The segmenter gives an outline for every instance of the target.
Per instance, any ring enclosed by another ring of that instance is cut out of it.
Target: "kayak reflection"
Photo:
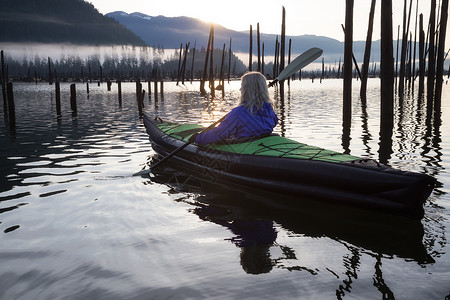
[[[200,219],[220,225],[230,230],[235,236],[229,240],[241,249],[240,259],[243,270],[251,274],[269,273],[274,267],[291,270],[304,270],[316,276],[316,270],[301,266],[294,266],[298,261],[294,249],[276,243],[278,226],[294,234],[317,238],[327,237],[352,248],[362,248],[373,253],[374,257],[393,255],[423,264],[434,262],[422,242],[424,230],[420,221],[402,217],[327,204],[276,194],[260,193],[254,190],[233,189],[201,180],[175,169],[169,163],[163,168],[159,169],[151,175],[151,181],[164,184],[171,187],[171,193],[180,193],[180,200],[194,206],[190,211],[198,215]],[[282,254],[281,258],[271,258],[271,247],[278,247]],[[286,260],[291,261],[290,267],[286,267]],[[186,193],[193,194],[193,197],[186,197]]]

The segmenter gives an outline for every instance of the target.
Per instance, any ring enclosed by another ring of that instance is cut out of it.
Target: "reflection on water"
[[[342,124],[341,80],[326,80],[322,84],[307,82],[291,82],[281,99],[277,87],[270,90],[280,122],[274,131],[284,136],[321,147],[379,160],[396,168],[428,174],[438,179],[438,185],[425,207],[425,218],[420,222],[397,217],[315,203],[308,200],[214,185],[198,180],[168,164],[150,177],[130,177],[134,173],[149,166],[155,157],[138,114],[134,83],[122,83],[123,98],[120,103],[115,89],[108,93],[105,86],[91,85],[89,96],[84,88],[78,87],[78,115],[73,117],[70,107],[68,84],[61,84],[61,118],[56,115],[54,86],[15,84],[16,114],[16,131],[10,131],[6,116],[0,127],[1,154],[0,159],[0,260],[3,266],[0,276],[0,298],[61,298],[74,296],[92,298],[166,298],[170,295],[187,295],[193,298],[245,298],[271,296],[275,298],[343,298],[350,295],[357,298],[443,298],[447,295],[450,260],[447,239],[449,225],[450,145],[448,91],[446,85],[440,111],[430,107],[423,95],[409,93],[395,107],[395,124],[391,132],[379,132],[379,89],[377,81],[369,81],[367,101],[358,100],[358,87],[354,87],[352,124]],[[240,82],[233,81],[214,97],[200,95],[198,83],[177,86],[173,83],[164,83],[164,97],[146,93],[143,109],[164,119],[208,125],[220,118],[238,103]]]

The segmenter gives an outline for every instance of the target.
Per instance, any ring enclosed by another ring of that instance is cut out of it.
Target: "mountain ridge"
[[[183,16],[179,17],[152,16],[139,12],[127,13],[123,11],[115,11],[106,14],[105,16],[112,18],[132,31],[141,38],[149,45],[155,47],[162,47],[168,49],[176,49],[180,47],[180,44],[190,42],[192,48],[195,41],[197,42],[197,47],[206,47],[208,39],[211,23],[190,17]],[[338,60],[343,56],[344,43],[332,38],[310,34],[293,36],[286,36],[286,41],[292,40],[292,55],[297,55],[312,47],[318,47],[324,50],[324,57],[327,61]],[[232,39],[232,50],[237,52],[247,53],[249,48],[249,30],[241,31],[237,31],[229,29],[219,24],[215,24],[215,38],[214,42],[215,48],[221,48],[224,43],[229,48],[230,38]],[[265,50],[265,55],[273,56],[275,46],[275,40],[280,35],[261,33],[261,44],[264,43]],[[354,41],[353,46],[354,54],[358,61],[362,60],[364,53],[365,41]],[[380,40],[372,41],[372,53],[371,58],[375,61],[379,60]],[[257,53],[256,38],[256,27],[253,30],[253,52]]]
[[[83,0],[42,0],[38,1],[22,0],[8,0],[2,2],[2,9],[0,13],[0,42],[29,42],[52,43],[62,43],[66,42],[84,45],[103,45],[122,44],[145,45],[145,42],[131,31],[114,20],[103,15],[90,3]]]

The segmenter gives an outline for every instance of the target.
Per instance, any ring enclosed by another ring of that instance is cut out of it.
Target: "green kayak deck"
[[[204,147],[216,150],[229,152],[237,154],[279,157],[291,158],[329,162],[335,163],[348,162],[361,159],[358,157],[301,143],[278,135],[271,135],[254,140],[237,143],[211,144]],[[192,124],[161,123],[156,126],[166,134],[186,142],[192,134],[203,129],[200,125]]]

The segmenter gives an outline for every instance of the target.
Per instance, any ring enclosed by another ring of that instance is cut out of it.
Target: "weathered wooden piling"
[[[224,42],[223,47],[221,63],[220,71],[219,75],[219,79],[220,83],[219,83],[221,86],[221,90],[224,91],[224,83],[223,85],[224,77],[224,73],[223,75],[224,68],[225,50],[226,45]]]
[[[190,44],[190,42],[189,41],[186,45],[184,53],[184,56],[181,69],[181,76],[182,84],[184,85],[186,69],[187,54],[189,50]]]
[[[228,82],[230,82],[231,70],[231,60],[232,52],[231,48],[232,42],[232,38],[230,38],[229,51],[228,69]]]
[[[49,56],[48,59],[48,79],[49,85],[52,85],[53,83],[52,73],[51,70],[51,60]]]
[[[2,93],[4,106],[4,110],[5,114],[7,110],[7,98],[6,87],[7,81],[5,73],[4,53],[2,49],[1,50],[1,83]]]
[[[252,60],[253,46],[252,29],[252,25],[250,25],[249,40],[249,63],[248,70],[251,71],[252,71]]]
[[[182,51],[183,47],[182,46],[182,42],[180,45],[179,56],[179,58],[177,72],[177,80],[176,85],[178,86],[179,84],[181,69]]]
[[[371,52],[372,34],[373,30],[373,21],[374,17],[376,0],[372,0],[371,2],[371,6],[369,14],[369,22],[368,27],[365,47],[364,58],[362,68],[360,93],[361,99],[365,100],[366,98],[367,85],[369,65],[370,58]]]
[[[437,61],[436,79],[435,98],[435,107],[440,110],[440,105],[441,101],[442,91],[444,64],[444,60],[445,44],[447,27],[448,13],[448,0],[442,0],[440,22],[439,39]]]
[[[209,76],[209,80],[210,94],[213,99],[215,97],[214,78],[214,61],[213,57],[214,53],[214,27],[212,27],[211,42],[210,58],[210,62],[209,67],[210,65]]]
[[[352,53],[351,56],[357,72],[359,76],[359,79],[361,79],[361,74],[358,64],[354,55],[352,51]],[[343,24],[341,24],[342,30],[343,28],[344,36],[346,33],[345,28]]]
[[[13,87],[13,83],[9,82],[7,84],[7,92],[8,104],[9,122],[10,126],[10,130],[15,130],[16,126],[15,107],[14,98]]]
[[[62,116],[61,115],[61,103],[60,86],[60,82],[58,81],[56,82],[55,83],[55,90],[56,108],[56,112],[58,117]]]
[[[423,29],[423,14],[420,14],[419,19],[419,93],[421,96],[424,92],[424,87],[425,67],[425,33]]]
[[[264,47],[264,43],[262,43],[262,66],[261,73],[265,75],[265,70],[264,55],[264,51],[265,51]]]
[[[286,24],[285,26],[286,18],[286,13],[284,5],[282,8],[282,19],[281,30],[280,51],[280,66],[279,70],[280,74],[284,69],[285,65],[285,57],[286,49],[285,51],[286,42],[285,37],[286,39]],[[284,101],[284,80],[283,80],[279,83],[280,85],[280,96],[282,101]]]
[[[73,116],[77,116],[77,105],[76,90],[76,86],[74,83],[70,85],[70,98],[71,108]]]
[[[164,100],[164,80],[161,80],[160,85],[160,90],[161,100]]]
[[[206,51],[204,67],[203,74],[200,84],[200,90],[201,94],[205,94],[206,92],[204,86],[206,82],[207,78],[207,73],[208,69],[207,68],[209,60],[209,54],[211,46],[211,37],[212,39],[214,25],[212,23],[211,25],[210,32]]]
[[[86,90],[88,96],[90,92],[89,86],[89,82],[86,82]]]
[[[392,10],[392,0],[381,0],[381,57],[380,68],[381,90],[381,106],[380,129],[380,138],[379,159],[381,162],[386,163],[392,151],[392,136],[394,117],[393,111],[394,103],[394,83],[393,44]]]
[[[393,127],[393,105],[394,101],[393,92],[394,85],[393,87],[394,78],[393,80],[394,67],[393,63],[392,20],[392,0],[381,0],[381,59],[380,68],[381,90],[381,131],[391,132]]]
[[[122,87],[120,79],[118,82],[117,80],[118,88],[118,95],[119,105],[123,104],[122,103]]]
[[[405,63],[406,56],[407,42],[407,33],[406,29],[407,23],[406,25],[407,15],[407,0],[404,0],[403,17],[402,39],[402,43],[400,59],[400,64],[399,81],[398,90],[400,98],[404,97],[403,96],[404,90],[404,84],[405,68],[406,70]]]
[[[320,83],[322,83],[322,81],[324,78],[325,71],[324,64],[324,59],[322,56],[322,68],[321,72]]]
[[[352,109],[351,104],[352,100],[351,96],[352,92],[352,55],[353,33],[353,12],[354,0],[346,0],[345,27],[344,57],[344,66],[343,72],[344,76],[343,85],[343,124],[351,124],[351,113]]]
[[[261,72],[261,55],[260,34],[260,30],[259,21],[257,24],[257,45],[258,61],[258,67],[257,71],[260,72]]]
[[[417,33],[418,9],[418,4],[419,4],[418,0],[416,2],[416,6],[415,25],[414,44],[413,63],[412,70],[412,91],[414,94],[415,87],[414,82],[416,78],[417,71],[416,70],[416,57],[417,39]]]
[[[143,90],[138,94],[140,95],[138,101],[138,108],[139,112],[139,116],[141,119],[143,115],[144,101],[143,102],[145,95],[145,90]]]
[[[194,42],[194,46],[192,52],[192,60],[190,76],[190,83],[192,84],[194,76],[194,64],[195,60],[196,44],[196,39]]]
[[[436,59],[435,54],[435,28],[436,0],[431,0],[430,14],[429,23],[429,32],[430,40],[429,38],[428,57],[428,63],[427,86],[427,94],[428,102],[432,102],[433,95],[434,90],[435,76],[435,63]]]
[[[158,86],[157,77],[155,77],[154,86],[154,91],[155,105],[158,100]]]

